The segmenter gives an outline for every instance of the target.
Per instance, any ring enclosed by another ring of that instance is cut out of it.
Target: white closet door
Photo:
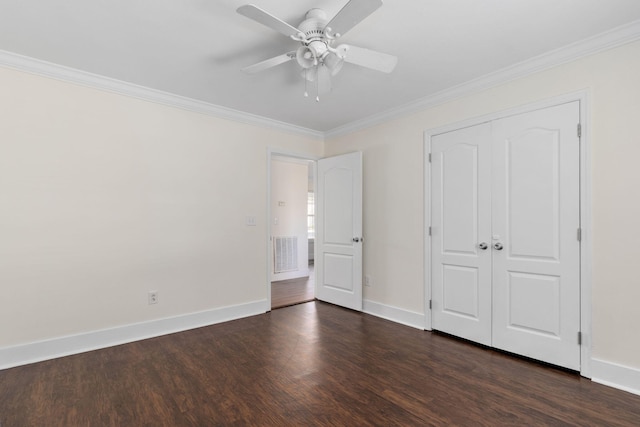
[[[487,123],[435,136],[431,141],[432,164],[432,319],[433,328],[445,332],[487,345],[491,345],[491,206],[490,190],[491,186],[491,125]]]
[[[580,246],[577,236],[579,225],[579,140],[576,127],[579,122],[579,102],[574,102],[499,120],[493,122],[492,244],[493,264],[493,346],[502,349],[539,360],[576,370],[580,368],[580,349],[578,338],[580,327]]]

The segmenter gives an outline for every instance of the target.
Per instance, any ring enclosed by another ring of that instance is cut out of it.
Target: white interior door
[[[317,299],[356,310],[362,311],[362,152],[348,154],[319,160],[317,166],[317,200],[316,247],[317,253],[315,258],[316,274],[316,295]]]
[[[431,146],[432,160],[432,303],[432,324],[435,329],[487,345],[491,345],[491,251],[489,247],[491,236],[491,171],[489,165],[491,161],[491,127],[490,122],[433,137]]]
[[[580,368],[580,348],[578,338],[580,327],[580,243],[577,236],[580,225],[579,196],[579,139],[577,133],[579,118],[579,102],[575,102],[494,121],[493,126],[493,211],[492,220],[493,244],[502,250],[493,249],[493,346],[550,363],[576,370]]]
[[[567,368],[580,370],[580,243],[578,237],[580,222],[580,149],[577,128],[579,121],[579,102],[572,102],[434,136],[431,141],[432,163],[432,324],[434,329]]]

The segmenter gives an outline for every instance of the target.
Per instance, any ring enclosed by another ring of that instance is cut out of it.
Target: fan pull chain
[[[304,70],[305,89],[304,93],[304,97],[308,97],[309,96],[307,88],[308,79],[307,78],[307,69]]]
[[[316,102],[318,102],[320,101],[319,94],[319,79],[320,81],[319,75],[320,75],[318,66],[316,66],[316,94],[317,94],[316,98]]]

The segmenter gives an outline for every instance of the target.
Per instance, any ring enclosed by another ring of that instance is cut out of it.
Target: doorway
[[[268,214],[267,275],[267,306],[269,311],[272,307],[273,283],[287,280],[310,278],[306,280],[297,280],[313,287],[313,298],[362,312],[362,255],[363,251],[362,218],[362,152],[353,152],[326,158],[315,158],[269,150],[267,161]],[[283,181],[282,187],[296,186],[297,200],[294,204],[298,213],[289,215],[287,196],[279,196],[278,181]],[[288,170],[298,169],[298,179],[285,174],[279,175],[278,167]],[[296,228],[283,232],[288,216],[296,219]],[[309,205],[312,196],[313,208]],[[313,188],[313,196],[308,194]],[[287,305],[295,303],[290,300]]]
[[[308,159],[272,153],[270,161],[270,250],[270,308],[275,309],[315,300],[315,277],[314,264],[315,240],[315,161]]]

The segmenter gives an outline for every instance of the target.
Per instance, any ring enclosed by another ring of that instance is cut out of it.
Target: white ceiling
[[[249,2],[243,0],[0,0],[0,50],[27,56],[314,130],[324,132],[407,104],[531,58],[640,19],[640,0],[387,0],[384,5],[343,37],[343,42],[395,55],[399,58],[397,69],[389,75],[347,64],[333,80],[333,91],[322,98],[320,103],[303,96],[304,84],[294,61],[252,76],[242,73],[240,68],[297,48],[296,42],[236,13],[236,8]],[[348,0],[250,0],[255,4],[295,26],[302,20],[306,11],[312,8],[323,8],[331,18]]]

